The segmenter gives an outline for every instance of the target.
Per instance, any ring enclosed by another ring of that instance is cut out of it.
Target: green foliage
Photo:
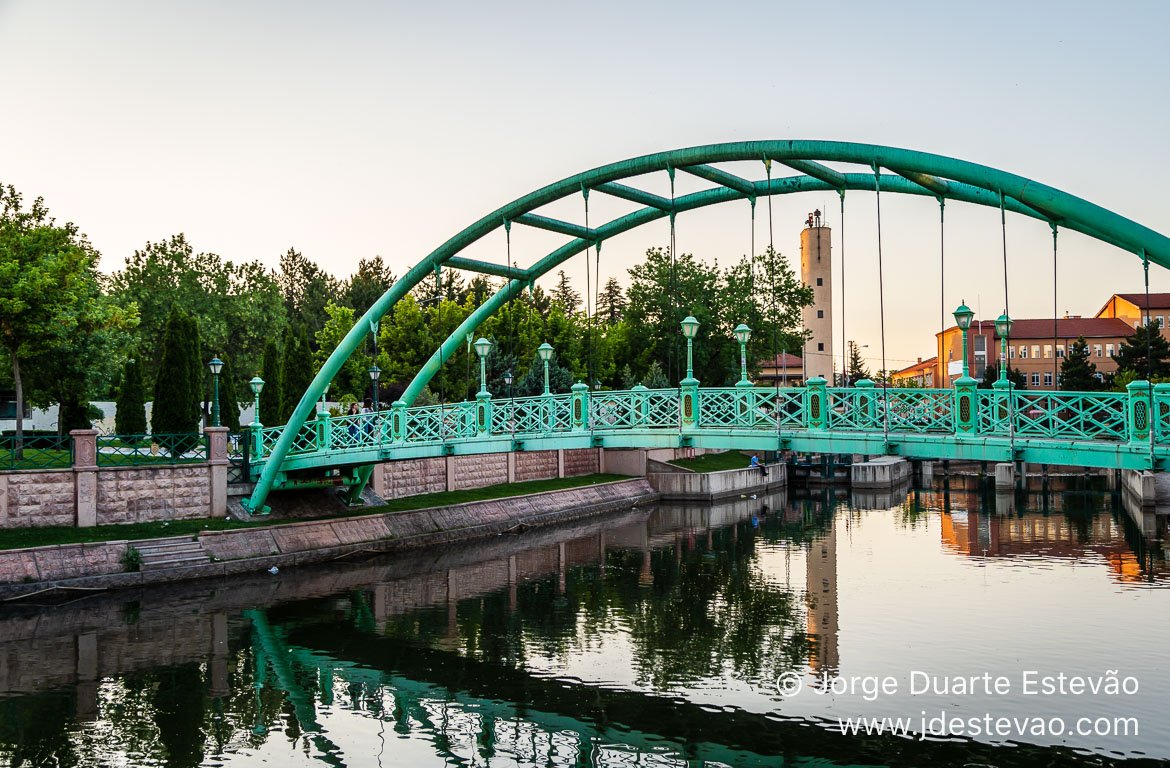
[[[147,423],[145,411],[145,393],[140,365],[136,359],[130,358],[124,365],[116,403],[115,430],[118,435],[145,435],[147,430]]]
[[[544,392],[544,362],[534,353],[525,375],[515,382],[515,395],[519,397],[539,395]],[[555,351],[549,363],[549,390],[553,393],[567,393],[574,382],[571,372],[565,367],[560,364]]]
[[[332,303],[326,306],[327,319],[324,326],[315,334],[316,350],[314,357],[315,370],[320,370],[329,356],[353,326],[357,318],[354,308]],[[368,378],[366,372],[372,361],[369,350],[363,347],[358,349],[342,367],[331,383],[329,393],[330,399],[341,400],[346,397],[357,399],[368,386]],[[390,318],[384,319],[382,325],[387,326],[393,323],[394,313]],[[399,304],[414,300],[408,295]]]
[[[606,282],[598,297],[597,304],[597,316],[602,323],[612,325],[621,320],[627,303],[621,287],[616,278],[610,277]]]
[[[854,341],[848,341],[849,359],[847,377],[847,386],[853,386],[857,381],[870,378],[870,373],[860,353],[860,349]]]
[[[142,562],[142,556],[139,550],[132,545],[128,545],[121,556],[120,561],[126,572],[137,572],[141,570]]]
[[[397,280],[381,256],[376,256],[371,259],[360,259],[357,271],[342,285],[341,294],[344,305],[354,310],[357,316],[364,314],[392,285]],[[329,316],[328,303],[324,307],[327,324]]]
[[[283,423],[282,417],[284,410],[282,398],[284,393],[283,360],[275,340],[270,340],[265,349],[263,361],[263,367],[259,376],[266,382],[260,394],[260,422],[271,426]]]
[[[184,434],[198,432],[201,413],[203,366],[198,354],[199,336],[196,321],[176,307],[169,316],[163,341],[163,350],[154,390],[152,417],[152,432],[158,434]]]
[[[663,389],[671,387],[672,385],[663,371],[661,366],[656,359],[650,363],[641,384],[649,389]]]
[[[1069,347],[1061,365],[1061,388],[1070,391],[1095,391],[1102,388],[1102,381],[1098,378],[1096,365],[1090,361],[1090,349],[1085,339],[1082,335]]]
[[[573,288],[571,282],[563,270],[558,271],[558,279],[556,288],[552,291],[552,300],[554,305],[558,305],[567,313],[571,313],[576,312],[581,303],[581,294]]]
[[[1159,321],[1152,319],[1148,323],[1138,327],[1130,337],[1122,342],[1113,358],[1117,363],[1119,371],[1127,371],[1141,379],[1170,376],[1170,343],[1161,334]]]
[[[998,364],[994,363],[985,367],[983,379],[978,383],[977,387],[981,389],[992,389],[994,384],[998,379],[999,373]],[[1020,390],[1027,388],[1027,380],[1026,375],[1017,368],[1009,366],[1008,373],[1008,378],[1013,384],[1015,389]]]
[[[239,432],[241,428],[240,419],[240,408],[241,402],[240,393],[248,390],[231,362],[225,359],[219,378],[219,400],[221,424],[234,432]]]
[[[292,334],[284,349],[281,384],[282,390],[280,401],[281,408],[279,420],[272,423],[286,423],[315,375],[315,369],[307,332],[304,325],[298,324]]]
[[[328,319],[327,306],[331,303],[337,303],[340,297],[341,287],[337,280],[323,271],[320,267],[293,247],[280,257],[278,274],[276,278],[287,315],[296,318],[307,327],[309,333],[313,335],[324,326]]]

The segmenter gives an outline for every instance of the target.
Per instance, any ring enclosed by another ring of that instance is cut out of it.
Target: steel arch
[[[430,272],[444,265],[510,278],[503,288],[474,312],[441,346],[410,384],[403,398],[408,405],[464,336],[523,287],[573,255],[608,238],[663,217],[717,203],[792,192],[874,190],[880,181],[881,191],[930,196],[1007,209],[1071,229],[1142,256],[1163,267],[1170,267],[1170,238],[1093,203],[1016,174],[941,155],[878,145],[812,140],[767,140],[706,145],[667,151],[616,162],[562,179],[504,205],[457,233],[409,270],[356,322],[313,379],[273,449],[246,508],[261,510],[296,435],[309,417],[320,395],[364,339],[365,333]],[[463,249],[499,228],[518,223],[558,232],[574,238],[524,271],[458,257]],[[588,189],[643,204],[647,207],[592,229],[537,216],[533,210]],[[682,171],[716,183],[716,187],[671,200],[620,184],[620,180],[658,171]],[[804,175],[751,182],[710,164],[753,160],[784,165]],[[843,173],[823,165],[822,161],[859,164],[873,169],[872,173]]]

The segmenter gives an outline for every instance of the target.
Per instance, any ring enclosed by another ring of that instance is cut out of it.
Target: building
[[[1162,334],[1169,338],[1167,326],[1170,321],[1170,293],[1150,293],[1148,307],[1145,293],[1125,293],[1121,294],[1113,294],[1097,314],[1096,318],[1117,318],[1123,320],[1134,329],[1144,324],[1146,315],[1159,322]]]
[[[938,358],[934,357],[924,360],[920,356],[916,363],[891,374],[891,384],[896,387],[914,386],[923,387],[934,387]]]
[[[804,363],[802,357],[785,352],[783,352],[771,358],[757,361],[757,367],[759,371],[756,383],[760,386],[798,386],[804,381]]]
[[[1008,349],[1009,365],[1023,373],[1027,387],[1039,389],[1058,388],[1060,365],[1068,348],[1080,337],[1085,337],[1090,354],[1089,359],[1103,376],[1115,373],[1117,367],[1112,357],[1134,330],[1131,322],[1119,317],[1084,318],[1073,316],[1059,319],[1025,319],[1013,320]],[[1000,353],[1000,340],[993,321],[974,320],[969,330],[968,359],[970,376],[982,380],[988,365],[997,365]],[[938,361],[945,361],[945,365],[938,365],[940,386],[950,388],[962,372],[962,334],[956,325],[936,334]]]
[[[810,214],[801,235],[801,280],[813,290],[813,303],[802,310],[802,324],[810,334],[803,347],[804,380],[819,376],[833,383],[832,302],[831,229],[821,224],[821,212],[817,210]]]

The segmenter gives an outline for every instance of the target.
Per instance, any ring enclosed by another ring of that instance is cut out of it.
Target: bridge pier
[[[850,479],[851,487],[861,489],[878,489],[889,488],[912,477],[912,467],[909,461],[904,458],[891,456],[881,456],[870,460],[852,464],[850,468]]]
[[[1016,485],[1016,468],[1014,463],[1010,462],[1002,462],[996,464],[994,469],[995,489],[998,491],[1010,491],[1015,489]]]

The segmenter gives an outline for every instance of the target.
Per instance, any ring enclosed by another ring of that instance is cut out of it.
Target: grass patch
[[[745,469],[749,467],[750,457],[736,451],[730,451],[722,453],[715,453],[705,454],[691,458],[679,459],[668,462],[672,465],[696,472],[703,473],[735,469]]]
[[[260,517],[244,521],[223,518],[149,522],[80,528],[69,526],[0,530],[0,550],[67,544],[144,539],[195,535],[203,532],[283,525],[310,520],[335,519],[409,510],[525,495],[547,491],[558,490],[628,479],[624,476],[608,474],[594,474],[584,476],[495,485],[482,488],[405,497],[377,507],[356,507],[311,518],[275,519]]]

